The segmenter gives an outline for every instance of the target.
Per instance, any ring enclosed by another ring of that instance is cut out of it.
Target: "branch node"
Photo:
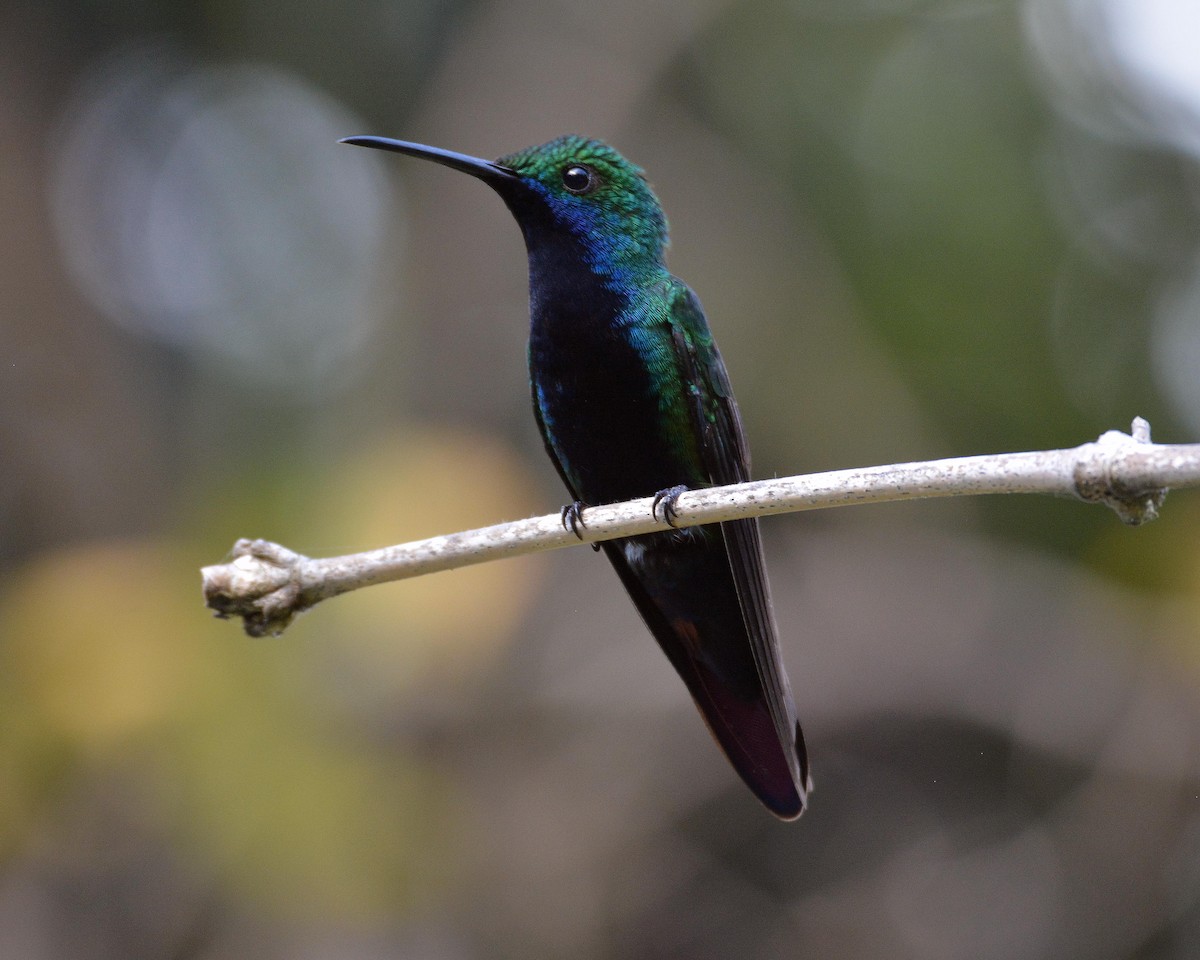
[[[301,585],[301,568],[308,558],[283,546],[261,539],[238,539],[233,548],[228,563],[202,568],[204,602],[220,619],[241,616],[246,633],[255,637],[281,634],[297,615],[312,606],[317,601],[307,597]]]
[[[1149,487],[1142,483],[1131,482],[1128,478],[1137,476],[1136,461],[1151,442],[1150,424],[1144,418],[1134,417],[1129,435],[1114,430],[1105,432],[1095,442],[1080,448],[1083,455],[1075,462],[1074,477],[1077,495],[1085,501],[1103,503],[1111,508],[1125,524],[1137,526],[1157,518],[1168,491],[1166,487]]]

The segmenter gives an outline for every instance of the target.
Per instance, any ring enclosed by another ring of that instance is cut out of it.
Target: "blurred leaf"
[[[422,687],[432,692],[480,678],[504,651],[538,587],[540,558],[523,558],[480,565],[367,589],[329,603],[304,621],[304,628],[332,636],[355,701],[374,693],[384,699],[404,698]],[[363,550],[502,522],[535,513],[534,483],[509,447],[485,435],[459,429],[426,427],[378,437],[375,443],[322,479],[307,517],[306,553],[314,543],[330,553]]]
[[[312,650],[299,643],[251,641],[231,624],[209,620],[200,605],[194,555],[158,542],[99,543],[44,556],[13,579],[0,612],[0,633],[7,638],[5,682],[19,692],[0,738],[0,761],[18,778],[0,793],[0,812],[28,818],[33,802],[23,792],[38,791],[44,804],[54,783],[32,776],[30,768],[53,761],[63,787],[83,779],[97,763],[141,770],[154,798],[139,817],[164,824],[239,895],[269,902],[294,915],[313,908],[349,914],[396,909],[437,889],[454,867],[445,830],[450,791],[421,762],[386,743],[368,742],[323,711],[312,694]]]
[[[297,671],[282,671],[276,650],[263,659],[233,655],[225,684],[207,684],[205,706],[181,729],[162,755],[161,799],[176,819],[181,836],[197,856],[213,864],[241,896],[259,900],[296,917],[317,909],[343,915],[390,914],[434,894],[452,873],[454,862],[448,829],[450,790],[415,758],[360,739],[296,694]],[[283,655],[305,659],[304,649],[293,647]],[[239,644],[257,644],[239,635]]]
[[[44,556],[12,581],[1,613],[11,675],[47,727],[79,749],[90,752],[105,752],[177,712],[192,692],[190,680],[202,655],[187,619],[195,619],[194,583],[191,611],[181,605],[177,592],[181,571],[169,550],[156,545],[123,542],[95,544]]]

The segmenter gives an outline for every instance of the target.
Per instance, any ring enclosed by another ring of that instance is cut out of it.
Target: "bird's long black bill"
[[[353,136],[341,139],[342,143],[387,150],[429,160],[476,177],[495,187],[500,187],[520,180],[519,176],[508,168],[491,161],[427,145],[373,136]]]

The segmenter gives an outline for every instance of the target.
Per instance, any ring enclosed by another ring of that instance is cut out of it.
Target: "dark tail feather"
[[[795,715],[785,683],[770,684],[776,695],[788,701],[772,705],[771,696],[758,667],[722,544],[686,543],[654,539],[671,536],[659,534],[639,539],[646,550],[645,571],[634,572],[619,541],[602,544],[609,558],[651,632],[686,685],[714,738],[745,783],[772,813],[788,821],[803,813],[810,785],[807,753],[798,723],[779,726],[778,714]],[[664,568],[654,568],[656,548],[663,551]],[[667,577],[650,575],[651,570],[669,572]],[[781,675],[782,665],[772,664]]]
[[[690,670],[678,669],[708,727],[732,765],[747,785],[773,814],[784,820],[792,820],[804,813],[811,784],[806,747],[800,725],[796,723],[793,743],[781,745],[772,714],[764,697],[747,701],[726,683],[693,661]],[[795,769],[786,752],[792,750],[796,760]],[[792,771],[797,768],[800,772],[799,782]]]

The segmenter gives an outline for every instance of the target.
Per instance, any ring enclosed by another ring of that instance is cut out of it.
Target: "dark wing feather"
[[[693,397],[691,407],[700,444],[700,455],[709,483],[717,486],[750,480],[750,456],[740,416],[723,361],[709,331],[700,304],[691,290],[679,280],[673,280],[670,300],[672,336],[677,358]],[[794,754],[789,751],[789,763],[802,794],[811,788],[806,748],[796,716],[790,685],[783,671],[758,524],[755,519],[726,522],[720,525],[754,658],[781,745],[795,744]]]

